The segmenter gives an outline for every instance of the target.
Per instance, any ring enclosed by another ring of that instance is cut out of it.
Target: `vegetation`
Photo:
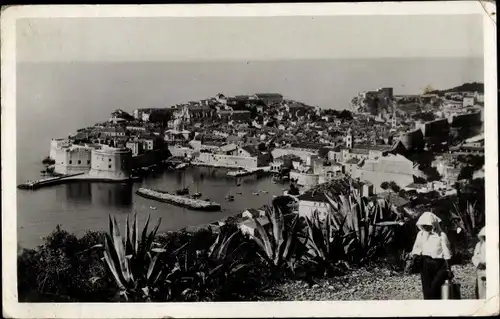
[[[131,301],[135,302],[194,301],[226,301],[251,300],[267,289],[281,284],[284,279],[306,280],[310,285],[317,279],[321,280],[373,265],[389,265],[391,269],[402,270],[416,234],[415,220],[420,216],[416,211],[400,212],[384,201],[373,201],[363,197],[350,185],[336,189],[319,188],[328,198],[329,209],[304,218],[285,210],[287,203],[278,201],[265,210],[268,224],[254,218],[256,225],[253,234],[243,234],[233,222],[217,228],[203,229],[194,232],[180,231],[157,235],[160,220],[149,231],[149,218],[140,233],[135,215],[131,225],[127,217],[123,236],[116,220],[110,216],[108,233],[89,232],[79,239],[58,227],[45,240],[44,244],[32,250],[20,250],[18,257],[19,301],[49,301],[88,302]],[[464,188],[459,195],[454,215],[444,219],[442,212],[449,211],[449,207],[435,201],[431,204],[442,208],[439,212],[447,230],[461,227],[471,238],[484,224],[484,210],[481,201],[472,206],[468,192],[473,192]]]
[[[444,90],[433,90],[428,92],[428,93],[437,94],[441,96],[448,92],[475,92],[484,93],[484,83],[473,82],[471,83],[466,83],[456,87],[450,89]]]
[[[301,256],[293,256],[294,249],[299,243],[299,239],[296,226],[297,224],[297,216],[294,216],[290,224],[286,227],[285,221],[282,213],[278,208],[274,207],[271,209],[267,207],[265,216],[269,221],[270,225],[267,231],[258,219],[255,219],[256,228],[255,229],[255,235],[248,237],[256,243],[259,248],[257,252],[259,256],[270,268],[273,279],[277,279],[280,272],[288,270],[294,271],[295,267],[295,263]]]
[[[385,190],[389,190],[395,193],[399,193],[401,191],[401,187],[396,183],[393,181],[385,181],[381,183],[380,187]]]

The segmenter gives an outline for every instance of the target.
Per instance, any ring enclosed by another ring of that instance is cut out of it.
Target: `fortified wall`
[[[418,123],[417,126],[421,130],[424,137],[443,137],[447,138],[449,131],[449,123],[448,119],[438,119],[436,120],[422,123]]]
[[[305,162],[312,155],[317,155],[317,153],[305,150],[303,150],[292,148],[276,148],[271,151],[271,154],[273,158],[277,158],[286,155],[294,155],[300,158]]]
[[[169,144],[168,149],[172,156],[177,157],[194,157],[199,151],[198,149],[198,151],[194,149],[189,147],[185,147],[179,146],[170,145]]]
[[[91,166],[91,149],[85,147],[81,147],[72,145],[60,148],[56,148],[54,151],[55,155],[55,165],[54,172],[61,174],[66,174],[85,173],[89,171]]]
[[[399,140],[407,151],[410,151],[422,149],[425,145],[425,142],[423,133],[421,129],[417,129],[412,131],[411,131],[404,133],[403,133],[399,136]]]
[[[258,157],[248,157],[228,155],[208,153],[203,152],[199,154],[198,160],[202,162],[207,164],[224,166],[233,167],[254,168],[258,168]]]
[[[131,160],[131,168],[133,169],[141,167],[145,167],[160,163],[161,161],[166,159],[170,157],[172,155],[171,154],[168,149],[158,149],[160,150],[149,151],[143,154],[137,156],[133,156]]]
[[[132,153],[130,149],[124,148],[115,148],[104,146],[100,149],[94,149],[92,152],[91,167],[89,175],[94,178],[114,180],[124,180],[130,178],[131,174]]]
[[[452,116],[448,119],[452,127],[456,127],[475,126],[481,126],[482,124],[482,112],[477,112],[475,113],[471,113]]]
[[[303,173],[296,171],[291,171],[290,174],[290,179],[292,179],[297,180],[297,184],[303,186],[307,187],[311,187],[318,184],[319,182],[319,175],[308,173]]]
[[[68,141],[62,138],[58,139],[52,139],[50,143],[49,156],[51,159],[55,160],[57,155],[57,150],[58,150],[66,146],[66,147],[69,146]]]

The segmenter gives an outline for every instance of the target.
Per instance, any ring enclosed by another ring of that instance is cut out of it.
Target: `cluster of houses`
[[[251,170],[266,167],[277,174],[285,172],[296,185],[302,186],[302,193],[297,197],[301,213],[325,206],[324,198],[317,194],[311,195],[308,191],[322,184],[349,178],[360,183],[360,189],[367,196],[380,196],[388,192],[381,186],[385,182],[392,182],[403,190],[416,193],[438,190],[444,193],[450,191],[457,179],[463,165],[457,162],[457,156],[484,155],[484,135],[478,135],[446,148],[446,152],[436,157],[431,166],[438,172],[440,179],[427,182],[417,163],[409,160],[408,153],[424,150],[433,138],[449,136],[451,130],[472,125],[483,127],[482,94],[465,92],[449,92],[442,96],[435,94],[426,94],[411,96],[394,95],[392,88],[382,88],[378,90],[360,93],[353,101],[358,106],[368,105],[370,112],[360,109],[355,112],[332,113],[325,109],[300,102],[286,99],[279,93],[262,93],[229,97],[220,93],[211,98],[179,104],[164,108],[136,109],[132,114],[119,110],[114,111],[107,122],[79,130],[68,139],[70,144],[90,143],[129,149],[134,157],[161,150],[168,150],[169,155],[186,159],[194,163]],[[431,112],[438,117],[427,121],[410,117],[415,104],[417,112]],[[405,202],[402,198],[390,192],[395,202]],[[415,182],[415,176],[423,176],[423,181]]]

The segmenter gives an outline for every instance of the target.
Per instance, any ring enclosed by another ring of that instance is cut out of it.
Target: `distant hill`
[[[475,92],[484,93],[484,83],[474,82],[470,83],[466,83],[456,87],[444,90],[435,90],[428,93],[434,94],[443,95],[448,92]]]

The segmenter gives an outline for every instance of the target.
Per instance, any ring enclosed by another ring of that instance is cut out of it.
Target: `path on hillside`
[[[420,274],[401,274],[385,269],[376,269],[368,271],[364,269],[360,269],[342,277],[321,280],[318,285],[311,288],[307,284],[302,281],[288,281],[266,291],[257,299],[269,301],[287,301],[352,300],[408,300],[423,299],[422,295]],[[475,288],[475,269],[471,263],[466,265],[457,265],[453,266],[453,270],[455,277],[455,281],[461,284],[461,293],[462,299],[473,299]]]

